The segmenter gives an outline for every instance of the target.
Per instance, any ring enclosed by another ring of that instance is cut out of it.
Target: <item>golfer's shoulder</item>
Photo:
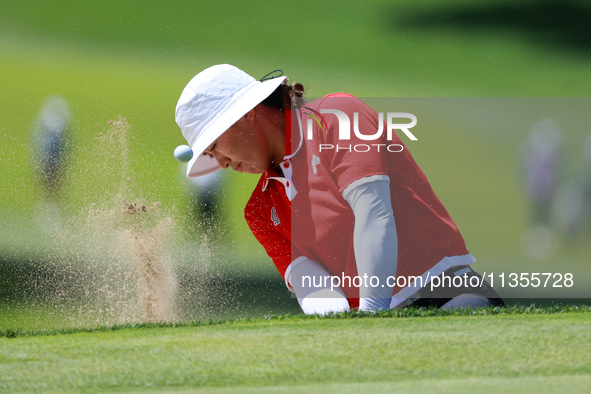
[[[321,98],[316,99],[311,102],[305,104],[304,108],[311,109],[319,112],[324,109],[331,110],[339,110],[345,112],[351,112],[358,111],[368,105],[360,99],[348,93],[338,92],[340,93],[335,93],[329,94]]]

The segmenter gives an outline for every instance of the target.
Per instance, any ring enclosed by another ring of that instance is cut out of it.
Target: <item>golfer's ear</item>
[[[246,114],[244,116],[247,121],[251,124],[254,124],[256,116],[256,107],[255,107]]]

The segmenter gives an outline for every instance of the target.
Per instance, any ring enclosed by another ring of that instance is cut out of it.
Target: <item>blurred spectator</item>
[[[573,180],[568,180],[562,183],[556,193],[554,204],[554,221],[563,232],[567,235],[569,239],[573,240],[582,233],[591,232],[591,133],[583,142],[583,164],[579,175]]]
[[[189,207],[193,215],[203,227],[207,234],[213,236],[219,231],[220,215],[220,203],[225,175],[225,171],[216,171],[204,176],[189,179],[186,175],[186,164],[182,164],[180,174],[182,181],[186,186],[186,190],[189,200]]]
[[[532,223],[522,236],[521,243],[523,253],[529,257],[540,259],[550,257],[556,252],[558,245],[558,239],[555,231],[552,227],[553,203],[555,192],[560,181],[559,177],[562,143],[562,131],[556,121],[552,119],[543,119],[533,124],[528,135],[522,144],[520,153],[522,165],[525,191],[532,208]]]
[[[583,230],[587,231],[591,231],[591,133],[585,139],[583,145],[584,169],[582,192],[582,213],[581,217]]]
[[[562,131],[554,119],[542,119],[534,124],[522,145],[521,154],[526,194],[531,203],[533,210],[533,223],[540,225],[550,225],[551,213],[551,203],[553,195],[559,181],[559,170],[562,146]]]
[[[38,113],[32,125],[32,151],[30,155],[34,174],[38,184],[42,190],[44,198],[37,206],[35,210],[35,218],[41,230],[47,233],[57,232],[61,227],[61,215],[59,205],[59,199],[62,186],[70,143],[71,113],[69,104],[62,96],[54,95],[48,97],[44,100]]]
[[[56,199],[59,193],[67,158],[69,142],[69,132],[71,125],[71,120],[70,107],[67,101],[60,96],[55,95],[45,99],[33,124],[33,151],[32,158],[34,170],[37,179],[49,199]]]

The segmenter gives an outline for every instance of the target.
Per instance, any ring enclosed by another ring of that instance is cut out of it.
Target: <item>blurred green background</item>
[[[10,294],[15,268],[43,260],[51,253],[52,235],[39,230],[35,224],[35,209],[43,198],[33,176],[29,158],[31,125],[45,97],[59,93],[71,103],[73,116],[72,156],[60,203],[73,213],[112,193],[116,184],[101,179],[95,136],[108,129],[108,120],[123,116],[131,126],[129,138],[129,162],[135,197],[162,204],[178,225],[179,238],[192,244],[181,260],[185,267],[208,263],[208,272],[223,271],[230,277],[271,283],[280,298],[285,296],[278,273],[247,229],[242,210],[258,177],[227,175],[222,207],[224,228],[221,243],[204,241],[188,219],[189,204],[171,151],[184,140],[174,121],[174,106],[184,86],[197,72],[216,63],[231,63],[259,78],[273,70],[282,69],[292,82],[302,82],[312,97],[342,90],[360,97],[588,97],[591,90],[591,3],[584,1],[363,1],[307,1],[291,2],[104,0],[99,2],[22,0],[18,2],[3,1],[0,10],[0,188],[0,249],[4,294]],[[590,262],[591,250],[585,237],[561,241],[558,251],[551,257],[536,262],[521,253],[520,238],[529,225],[530,211],[522,189],[517,158],[518,145],[527,133],[511,135],[479,132],[465,126],[424,133],[419,145],[408,145],[465,237],[469,251],[477,258],[477,271],[511,269],[525,261],[555,271],[558,263],[584,265]],[[588,129],[563,130],[567,154],[565,177],[577,178],[581,168],[580,147]],[[294,300],[290,300],[273,310],[294,310]],[[469,191],[459,185],[470,184]]]

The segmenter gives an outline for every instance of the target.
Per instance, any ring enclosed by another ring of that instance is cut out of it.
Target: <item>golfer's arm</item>
[[[396,275],[398,252],[398,241],[395,220],[392,208],[389,184],[389,178],[382,176],[377,176],[363,179],[354,183],[343,192],[343,196],[352,208],[355,217],[354,234],[354,249],[357,268],[359,277],[366,275],[370,279],[373,275],[379,279],[379,285],[375,287],[371,286],[360,286],[360,310],[384,310],[389,309],[389,305],[392,294],[392,288],[387,284],[388,277]]]

